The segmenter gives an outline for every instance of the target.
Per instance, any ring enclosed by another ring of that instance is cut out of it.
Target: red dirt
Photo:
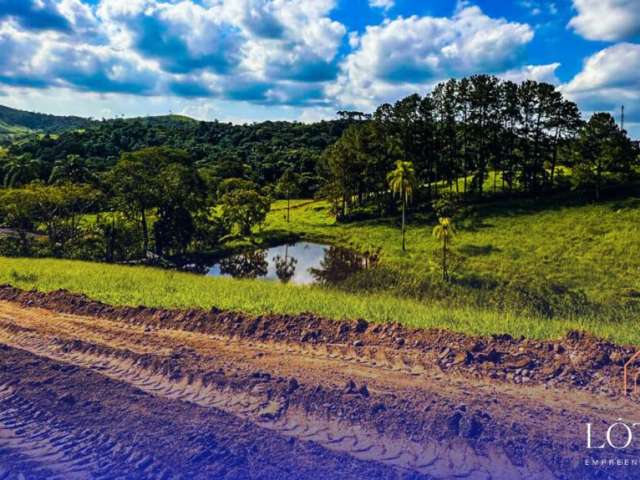
[[[595,468],[584,464],[586,458],[640,458],[640,448],[592,453],[586,447],[586,422],[601,430],[621,417],[628,421],[640,419],[637,401],[621,396],[622,366],[633,350],[574,332],[559,342],[542,342],[506,337],[478,338],[436,330],[412,330],[396,325],[375,325],[362,321],[338,322],[311,315],[254,317],[234,312],[172,311],[147,308],[112,307],[69,292],[25,292],[6,286],[0,292],[0,387],[0,436],[0,479],[5,464],[17,472],[36,472],[31,478],[48,478],[73,467],[74,448],[95,453],[80,462],[89,472],[78,472],[79,478],[159,478],[161,471],[172,477],[199,478],[539,478],[637,478],[633,468]],[[19,442],[21,428],[3,421],[5,410],[27,422],[46,439],[66,437],[73,448]],[[52,473],[45,454],[61,459]],[[97,430],[105,437],[97,440],[87,436]]]

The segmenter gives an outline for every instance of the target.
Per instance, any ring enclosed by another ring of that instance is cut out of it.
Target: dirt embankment
[[[176,311],[108,306],[68,292],[27,292],[0,286],[0,423],[0,463],[17,472],[36,472],[32,478],[45,478],[84,466],[78,478],[162,478],[414,478],[636,478],[633,468],[596,468],[584,463],[588,458],[640,458],[640,446],[594,454],[586,449],[586,423],[591,423],[598,434],[617,419],[640,420],[637,401],[621,396],[621,367],[633,351],[575,333],[558,342],[537,342],[507,337],[475,338],[443,331],[410,330],[397,325],[375,325],[364,321],[336,322],[311,315],[254,317],[232,312]],[[46,458],[59,458],[52,468]]]
[[[350,321],[336,321],[311,314],[250,316],[240,312],[191,310],[170,310],[145,307],[116,307],[92,300],[85,296],[62,291],[47,293],[22,291],[10,286],[0,286],[0,300],[7,300],[26,306],[36,306],[66,313],[95,316],[158,329],[174,329],[264,341],[288,342],[311,345],[336,345],[363,352],[379,347],[399,353],[406,352],[408,356],[399,360],[411,365],[411,354],[419,354],[420,360],[414,360],[434,365],[446,372],[456,372],[475,377],[486,377],[517,384],[534,384],[559,385],[617,396],[622,391],[622,372],[624,364],[636,350],[632,347],[616,345],[581,332],[571,332],[563,339],[556,341],[539,341],[502,335],[478,337],[437,329],[410,329],[396,323],[372,324],[362,320]]]

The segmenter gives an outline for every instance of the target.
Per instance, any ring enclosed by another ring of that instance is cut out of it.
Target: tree
[[[18,156],[9,156],[4,163],[3,169],[4,171],[4,184],[5,188],[11,188],[26,184],[38,178],[39,172],[42,166],[42,162],[38,159],[33,157],[30,153],[25,153]]]
[[[202,217],[213,204],[209,204],[205,181],[192,163],[170,163],[159,170],[158,175],[160,179],[160,199],[158,203],[157,214],[158,218],[153,227],[156,253],[161,256],[168,250],[179,255],[184,254],[188,246],[194,238],[196,227],[194,216]]]
[[[49,176],[48,183],[58,183],[63,182],[84,183],[89,182],[94,179],[94,174],[92,169],[88,162],[78,155],[72,154],[68,154],[64,159],[56,160]]]
[[[164,147],[154,147],[123,154],[120,159],[106,177],[107,187],[111,189],[115,207],[127,213],[138,221],[142,231],[143,249],[144,256],[149,250],[149,238],[148,211],[155,208],[159,208],[168,201],[175,200],[174,196],[185,196],[190,197],[191,191],[187,190],[181,191],[183,187],[189,189],[193,184],[185,185],[179,182],[170,183],[173,176],[167,174],[176,164],[184,167],[179,175],[198,175],[189,156],[185,151]]]
[[[620,130],[613,117],[608,113],[595,113],[581,131],[575,149],[575,161],[573,175],[574,186],[580,187],[593,188],[596,201],[600,200],[601,189],[607,177],[614,175],[625,177],[630,174],[634,160],[633,145],[624,131]]]
[[[18,235],[20,246],[20,255],[29,255],[29,235],[34,229],[37,219],[38,205],[37,194],[27,187],[22,189],[8,189],[0,190],[0,219],[4,225],[15,230]]]
[[[401,199],[402,217],[402,250],[406,251],[406,241],[405,237],[406,221],[406,208],[408,203],[412,197],[414,189],[416,184],[414,167],[412,163],[406,161],[398,160],[396,163],[396,168],[388,174],[387,178],[389,183],[389,187],[393,193],[399,195]]]
[[[433,230],[433,236],[442,243],[442,254],[441,258],[442,274],[443,281],[449,281],[450,277],[449,272],[449,263],[450,245],[456,233],[454,225],[450,217],[438,218],[438,225],[435,226]]]
[[[222,217],[226,224],[237,226],[241,235],[250,236],[253,227],[264,222],[266,216],[270,209],[270,199],[254,190],[237,189],[223,195],[221,199]]]
[[[278,181],[276,188],[277,192],[285,197],[287,201],[287,215],[286,219],[289,224],[290,221],[290,204],[291,196],[296,194],[298,190],[300,182],[300,177],[289,167],[283,174]]]

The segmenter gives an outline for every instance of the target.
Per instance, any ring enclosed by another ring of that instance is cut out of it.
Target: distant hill
[[[15,109],[0,105],[0,134],[14,134],[27,133],[30,131],[37,131],[49,133],[58,133],[67,130],[85,128],[93,123],[93,121],[85,118],[74,116],[60,116],[24,111]]]

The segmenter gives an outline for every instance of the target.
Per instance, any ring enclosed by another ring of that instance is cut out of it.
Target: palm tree
[[[38,159],[34,159],[28,152],[19,156],[9,157],[7,161],[4,164],[4,186],[8,188],[12,188],[21,184],[25,184],[37,178],[41,165],[41,161]]]
[[[387,180],[392,193],[397,194],[401,197],[402,207],[402,251],[406,250],[405,232],[406,228],[406,207],[412,196],[416,183],[415,172],[414,167],[412,162],[400,160],[396,162],[396,168],[387,175]]]
[[[451,218],[446,217],[442,218],[438,218],[439,222],[433,229],[433,236],[442,242],[442,273],[444,281],[449,281],[450,277],[449,278],[448,262],[449,246],[456,234],[455,227]]]
[[[279,192],[284,195],[287,200],[287,211],[286,220],[288,224],[290,221],[290,215],[291,203],[290,205],[291,196],[296,194],[298,189],[299,179],[298,175],[290,168],[287,168],[284,172],[278,181],[276,187]]]
[[[62,181],[68,181],[80,183],[90,180],[92,176],[92,171],[86,160],[75,154],[69,154],[63,159],[56,160],[52,169],[48,182],[50,184]]]

